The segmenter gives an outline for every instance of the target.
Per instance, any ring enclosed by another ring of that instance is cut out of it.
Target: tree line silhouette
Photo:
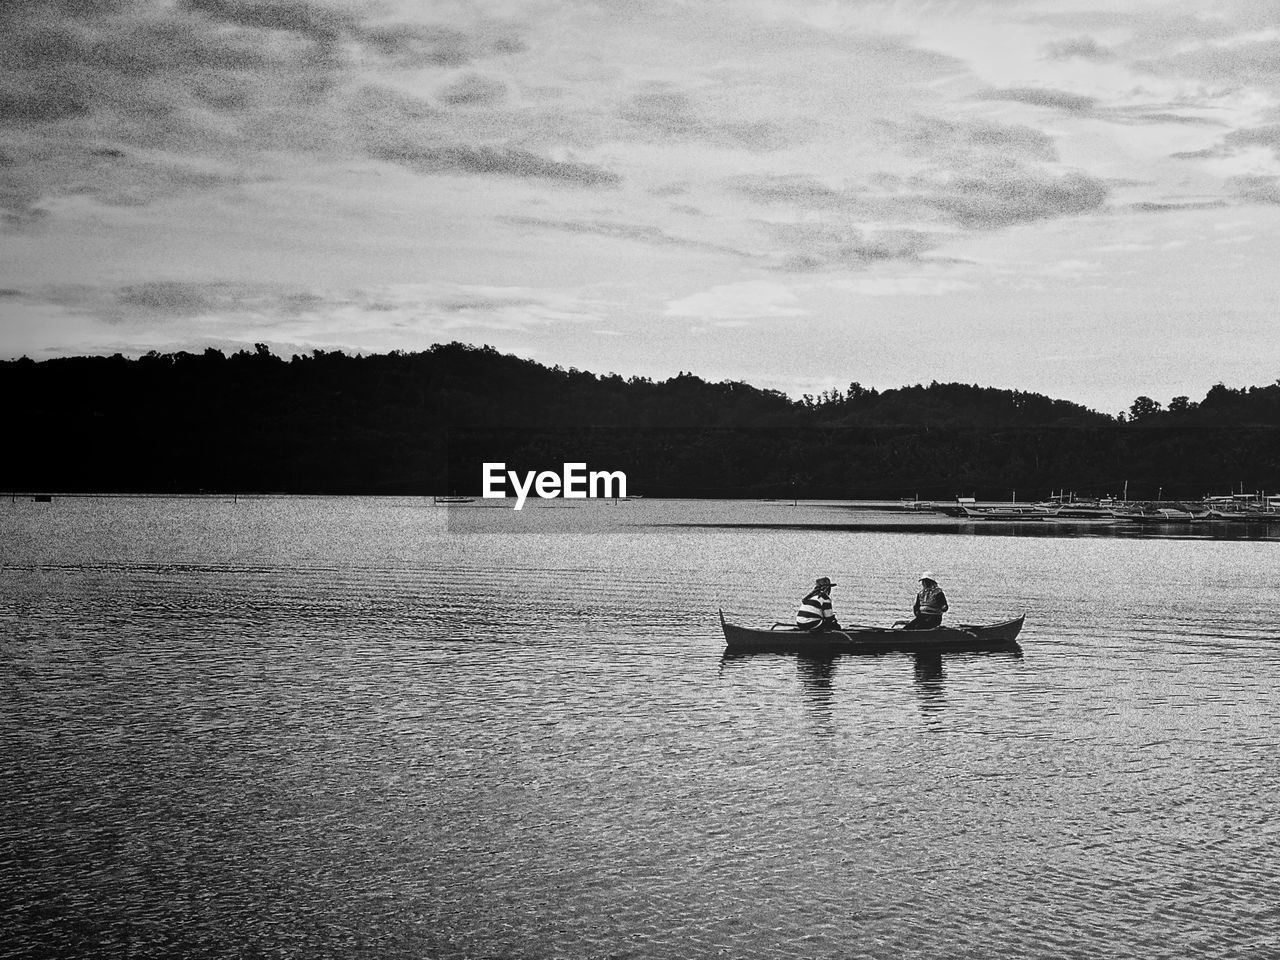
[[[1177,397],[1166,407],[1140,396],[1126,413],[1112,416],[1033,393],[940,382],[881,391],[858,384],[797,400],[741,382],[708,382],[688,372],[663,381],[551,367],[486,348],[451,342],[420,352],[362,356],[320,351],[286,360],[262,345],[227,356],[220,351],[0,362],[0,392],[11,414],[0,486],[13,490],[129,492],[254,492],[405,494],[480,493],[483,463],[502,461],[513,471],[558,469],[564,461],[627,473],[629,491],[649,496],[930,498],[1033,499],[1062,489],[1086,495],[1119,494],[1127,482],[1130,499],[1188,498],[1237,489],[1276,489],[1280,482],[1280,384],[1236,389],[1216,384],[1199,403]]]

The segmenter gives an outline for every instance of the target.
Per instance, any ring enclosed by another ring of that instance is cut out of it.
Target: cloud
[[[390,60],[399,68],[460,67],[481,59],[517,54],[526,49],[526,43],[509,30],[495,26],[481,26],[474,32],[465,32],[447,27],[416,24],[384,24],[365,27],[357,33],[360,41],[375,53]]]
[[[1219,160],[1230,158],[1246,157],[1251,154],[1265,156],[1269,150],[1272,158],[1280,158],[1280,124],[1267,124],[1262,126],[1244,127],[1228,132],[1216,144],[1199,150],[1178,152],[1170,155],[1175,159],[1196,159]]]
[[[1082,59],[1097,62],[1104,62],[1112,60],[1116,57],[1113,52],[1099,45],[1094,38],[1087,36],[1082,36],[1073,39],[1052,43],[1046,46],[1045,51],[1047,57],[1054,60]]]
[[[450,292],[410,287],[394,288],[383,296],[408,305],[418,319],[441,331],[492,329],[510,331],[523,331],[559,324],[600,324],[609,306],[582,299],[574,295],[547,290],[519,287],[458,287]]]
[[[617,108],[616,115],[622,122],[622,136],[634,139],[667,143],[683,143],[698,142],[756,152],[774,151],[793,144],[805,137],[799,130],[768,120],[734,121],[708,119],[698,110],[689,94],[665,85],[660,86],[632,95]]]
[[[1272,204],[1280,204],[1280,177],[1272,176],[1238,176],[1228,179],[1227,185],[1232,194],[1242,200],[1248,202]]]
[[[0,163],[0,222],[10,229],[30,228],[38,224],[49,215],[40,205],[41,191],[37,182],[27,171],[17,169],[11,164]]]
[[[1086,113],[1092,110],[1097,102],[1095,98],[1052,89],[1027,87],[1014,87],[1016,88],[990,89],[975,95],[978,100],[1019,102],[1025,104],[1061,110],[1073,113]]]
[[[1254,146],[1265,146],[1280,154],[1280,124],[1268,124],[1268,125],[1244,128],[1232,131],[1223,138],[1223,145],[1228,148],[1246,148]]]
[[[423,99],[383,87],[365,85],[353,96],[348,113],[354,135],[362,150],[371,157],[401,166],[423,175],[445,174],[507,177],[595,188],[615,187],[622,183],[622,177],[602,166],[574,159],[554,159],[524,147],[475,142],[465,137],[470,126],[451,127],[447,113]]]
[[[852,225],[837,226],[832,224],[797,223],[763,225],[775,241],[791,252],[782,260],[783,269],[793,271],[813,270],[835,266],[857,267],[890,260],[912,260],[937,244],[937,239],[929,234],[907,228],[868,230]]]
[[[826,208],[844,202],[848,195],[843,191],[838,191],[820,182],[812,176],[801,174],[757,175],[734,176],[724,183],[728,189],[761,203],[779,203],[797,206],[814,206]]]
[[[802,219],[787,221],[756,219],[752,223],[771,237],[782,270],[807,271],[841,266],[856,267],[892,260],[914,260],[940,243],[947,228],[930,228],[941,221],[969,230],[988,230],[1038,220],[1075,215],[1102,207],[1109,193],[1106,183],[1081,171],[1060,169],[1052,138],[1031,127],[980,120],[957,121],[917,114],[905,120],[880,120],[875,124],[881,156],[910,158],[897,166],[906,172],[863,173],[861,182],[851,179],[838,187],[805,173],[740,175],[721,182],[725,189],[763,205],[797,208]]]
[[[1247,37],[1231,40],[1185,44],[1177,52],[1161,57],[1153,57],[1134,63],[1135,69],[1157,75],[1183,78],[1194,77],[1217,85],[1229,85],[1238,83],[1269,84],[1280,78],[1280,40],[1272,30],[1260,37]]]
[[[538,301],[527,296],[501,296],[465,295],[450,296],[436,302],[437,309],[446,314],[452,314],[478,312],[490,312],[534,305]]]
[[[686,94],[673,91],[661,91],[634,95],[618,109],[618,116],[643,134],[660,139],[686,140],[705,137],[708,129],[695,117],[690,99]]]
[[[314,109],[330,85],[334,64],[315,55],[314,37],[332,37],[348,21],[302,4],[263,5],[48,2],[5,6],[6,42],[0,46],[0,133],[18,145],[8,180],[22,185],[1,197],[8,223],[27,222],[46,197],[84,192],[110,203],[136,203],[175,193],[216,189],[243,176],[225,176],[220,164],[243,170],[248,163],[269,166],[266,152],[279,146],[287,132],[333,129]],[[258,23],[300,31],[301,43],[282,43]]]
[[[1113,122],[1152,125],[1171,124],[1193,126],[1224,126],[1222,121],[1211,117],[1199,116],[1162,111],[1113,109],[1100,114],[1100,118]]]
[[[838,281],[830,284],[834,288],[861,296],[938,296],[958,292],[978,289],[978,285],[964,281],[927,277],[864,277]]]
[[[370,149],[371,156],[403,166],[420,173],[453,173],[502,176],[555,181],[566,184],[589,187],[616,186],[622,181],[620,176],[596,165],[571,161],[552,160],[522,149],[454,144],[420,146],[387,144]]]
[[[358,22],[355,17],[345,11],[304,0],[181,0],[180,6],[221,21],[245,27],[292,32],[327,43],[354,32]]]
[[[964,162],[978,154],[989,153],[1005,156],[1012,155],[1029,159],[1056,160],[1057,154],[1053,139],[1042,131],[1023,125],[1005,124],[983,120],[952,121],[937,117],[918,115],[902,121],[880,121],[881,130],[897,148],[911,155],[922,155],[941,160]]]
[[[291,302],[296,303],[297,292],[271,286],[220,281],[196,281],[159,279],[115,287],[80,285],[59,285],[35,292],[41,299],[112,324],[124,323],[163,326],[204,317],[290,312],[286,309]]]
[[[1208,201],[1168,202],[1154,201],[1144,201],[1127,204],[1126,209],[1141,213],[1160,213],[1223,208],[1228,204],[1222,200],[1210,200]]]
[[[902,202],[921,205],[936,210],[963,227],[974,229],[993,229],[1036,220],[1075,215],[1098,209],[1108,198],[1108,189],[1103,181],[1078,171],[1057,174],[1009,164],[1003,168],[954,174],[927,174],[914,177],[909,182],[916,192]]]
[[[517,215],[505,215],[496,218],[501,222],[521,227],[552,230],[571,233],[595,235],[662,246],[676,246],[730,254],[736,256],[750,256],[745,252],[731,247],[695,239],[676,236],[654,226],[601,220],[558,220]]]
[[[583,185],[613,185],[619,178],[597,167],[546,155],[513,128],[506,136],[475,138],[458,135],[430,105],[352,117],[369,102],[366,78],[388,69],[458,67],[521,52],[523,43],[509,27],[477,15],[465,31],[441,25],[374,22],[369,18],[386,10],[347,3],[300,0],[110,0],[46,0],[29,4],[0,3],[0,131],[18,142],[0,189],[0,222],[10,228],[35,226],[47,213],[46,198],[75,192],[112,204],[141,204],[177,194],[212,191],[253,179],[268,179],[299,157],[339,158],[373,142],[371,154],[423,171],[512,176]],[[439,102],[450,107],[490,108],[506,99],[507,86],[479,68],[443,86]],[[411,129],[414,142],[387,145]],[[97,147],[117,151],[111,165]]]
[[[417,342],[405,336],[427,336],[467,329],[525,330],[560,323],[600,322],[603,306],[569,293],[525,287],[494,287],[451,284],[394,284],[354,289],[304,288],[276,284],[160,279],[115,288],[68,284],[22,294],[28,301],[50,303],[114,327],[126,327],[142,349],[183,339],[204,343],[261,341],[296,346],[405,347]]]
[[[460,78],[446,87],[438,94],[438,98],[449,105],[460,106],[471,106],[492,105],[503,101],[507,94],[507,86],[498,80],[472,73]]]
[[[789,287],[768,281],[747,281],[740,283],[721,285],[681,299],[669,302],[664,312],[665,316],[695,318],[705,320],[744,320],[773,317],[797,317],[809,315],[809,311],[798,306],[798,297]]]
[[[136,285],[125,286],[119,293],[119,303],[124,307],[155,314],[194,316],[208,311],[219,301],[226,300],[225,287],[174,281],[155,281]]]

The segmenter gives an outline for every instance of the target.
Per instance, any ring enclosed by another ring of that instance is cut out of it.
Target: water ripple
[[[240,513],[224,503],[87,499],[54,512],[7,513],[0,563],[0,856],[13,896],[1,907],[12,951],[23,956],[524,957],[1185,957],[1269,956],[1278,950],[1272,876],[1280,835],[1269,800],[1280,772],[1273,705],[1280,672],[1280,599],[1255,587],[1280,573],[1273,543],[948,536],[915,533],[573,526],[586,510],[538,518],[548,535],[511,534],[511,511],[478,511],[462,534],[414,503],[263,499]],[[921,567],[941,570],[957,620],[1029,613],[1021,653],[816,658],[724,655],[715,608],[745,622],[783,620],[816,574],[837,578],[836,608],[846,622],[889,622],[907,611]]]

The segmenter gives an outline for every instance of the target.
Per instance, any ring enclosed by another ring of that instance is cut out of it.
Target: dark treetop
[[[1196,497],[1211,492],[1280,488],[1280,384],[1236,390],[1218,384],[1198,403],[1176,397],[1167,408],[1145,396],[1117,418],[1033,393],[940,382],[880,391],[858,385],[796,400],[740,382],[709,383],[687,372],[662,382],[553,367],[454,342],[417,353],[359,356],[319,352],[285,361],[260,344],[254,352],[63,358],[36,363],[26,358],[0,363],[0,389],[10,414],[0,472],[0,487],[16,490],[192,492],[271,491],[307,493],[479,493],[482,462],[501,461],[517,471],[555,469],[568,460],[628,474],[629,492],[651,496],[991,498],[1033,499],[1063,489],[1085,495],[1118,494],[1127,480],[1130,499]]]

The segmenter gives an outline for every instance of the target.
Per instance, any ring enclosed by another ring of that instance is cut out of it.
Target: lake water
[[[1280,773],[1280,529],[1202,535],[985,527],[821,504],[661,502],[436,506],[428,499],[286,498],[68,498],[0,503],[0,833],[7,949],[28,956],[495,958],[1256,958],[1280,953],[1280,824],[1275,799]],[[750,625],[788,618],[816,575],[833,577],[836,611],[845,622],[888,623],[907,614],[921,569],[936,570],[957,621],[982,622],[1027,612],[1020,653],[808,659],[777,655],[725,658],[716,612]]]

